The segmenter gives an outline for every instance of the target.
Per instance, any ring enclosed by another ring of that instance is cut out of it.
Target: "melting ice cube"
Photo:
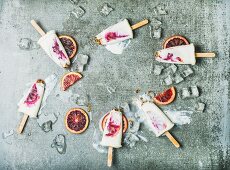
[[[77,5],[78,4],[80,0],[69,0],[72,4]]]
[[[171,85],[173,80],[171,76],[169,74],[164,80],[165,84],[167,85]]]
[[[201,112],[203,112],[205,108],[205,103],[203,103],[199,102],[196,107],[196,109],[195,107],[196,111]]]
[[[191,96],[194,97],[198,97],[199,95],[199,91],[197,86],[193,86],[189,87],[191,88]]]
[[[114,10],[108,3],[104,3],[103,5],[98,8],[98,10],[102,16],[107,16],[111,13],[110,12]]]
[[[44,122],[41,127],[44,132],[48,132],[52,130],[52,121],[50,120],[51,121]]]
[[[72,13],[71,14],[75,16],[76,18],[80,18],[85,14],[85,10],[80,6],[79,6],[70,12]]]
[[[13,129],[7,132],[3,132],[2,135],[3,140],[4,139],[8,138],[8,137],[13,135],[14,134],[14,130]]]
[[[33,41],[29,38],[21,38],[18,44],[19,48],[22,50],[28,50],[37,49],[41,47],[36,43],[38,42]]]
[[[177,84],[183,81],[184,80],[182,76],[180,74],[176,74],[173,79],[175,83],[176,84]]]
[[[187,98],[191,96],[190,93],[189,89],[187,88],[182,88],[182,99],[183,99]]]
[[[187,69],[183,71],[182,75],[184,76],[182,77],[187,77],[192,74],[193,74],[193,70],[189,67]]]
[[[155,76],[156,75],[159,75],[163,72],[161,71],[165,68],[161,65],[155,65],[154,68],[153,72]]]
[[[164,70],[169,74],[172,74],[170,73],[174,74],[177,70],[177,66],[173,64],[171,65]]]
[[[167,11],[165,9],[165,5],[164,4],[160,4],[156,6],[157,12],[158,14],[163,15],[167,15]]]
[[[89,57],[88,55],[82,54],[78,54],[77,57],[77,61],[83,65],[87,64]]]
[[[57,148],[55,149],[59,152],[57,153],[64,154],[65,154],[67,145],[66,146],[65,136],[61,134],[58,134],[53,141],[53,143],[51,145],[52,148]]]
[[[130,108],[128,103],[126,102],[121,105],[121,106],[123,109],[124,113],[129,113],[130,112]]]

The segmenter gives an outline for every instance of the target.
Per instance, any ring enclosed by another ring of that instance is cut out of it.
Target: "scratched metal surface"
[[[90,62],[84,74],[84,78],[73,89],[74,93],[86,93],[90,95],[93,107],[93,113],[105,112],[126,101],[130,101],[136,95],[134,91],[139,87],[143,92],[152,89],[159,92],[167,87],[160,84],[161,77],[151,74],[151,64],[157,64],[152,55],[155,50],[160,49],[163,39],[174,34],[182,34],[195,44],[196,50],[202,52],[215,51],[218,56],[214,59],[199,59],[196,65],[192,67],[195,73],[183,82],[176,86],[179,92],[185,86],[197,85],[201,91],[200,98],[183,100],[177,96],[176,100],[172,105],[166,106],[166,109],[179,107],[184,109],[191,108],[199,101],[206,103],[205,113],[193,113],[191,123],[180,128],[176,127],[171,131],[182,144],[182,149],[175,149],[165,137],[157,138],[143,127],[141,127],[148,139],[148,143],[140,142],[132,149],[125,147],[115,151],[113,169],[229,169],[230,160],[229,156],[230,132],[229,92],[230,18],[230,0],[199,0],[187,1],[183,0],[173,1],[168,0],[162,1],[158,0],[152,1],[128,0],[124,1],[112,0],[107,2],[115,9],[106,17],[101,16],[96,8],[105,2],[98,0],[93,1],[81,0],[77,6],[66,0],[49,1],[45,0],[38,1],[32,0],[0,0],[0,50],[1,54],[0,69],[0,95],[1,99],[0,106],[0,132],[2,133],[10,129],[15,129],[22,115],[17,113],[17,103],[20,99],[26,83],[38,78],[44,78],[53,73],[62,75],[65,71],[57,67],[46,55],[41,49],[25,51],[18,47],[19,39],[24,38],[29,38],[35,41],[40,37],[31,26],[29,20],[34,19],[39,20],[45,30],[55,29],[61,34],[68,34],[74,37],[79,43],[79,52],[90,55]],[[92,140],[93,128],[91,124],[83,135],[72,135],[65,130],[63,119],[66,111],[75,105],[69,104],[61,104],[52,93],[44,109],[45,113],[54,112],[59,112],[60,114],[52,132],[44,133],[33,119],[29,120],[23,135],[14,134],[8,142],[0,138],[0,169],[107,169],[106,164],[107,155],[98,153],[92,146]],[[155,17],[162,21],[163,34],[161,40],[150,39],[148,26],[142,28],[135,31],[135,36],[128,48],[120,55],[111,54],[104,48],[90,45],[89,39],[94,36],[101,30],[123,18],[128,18],[132,24],[144,18],[151,19]],[[53,139],[58,133],[66,136],[67,149],[64,155],[58,154],[56,150],[50,147]],[[80,5],[87,11],[82,18],[77,19],[69,15],[71,10]],[[159,3],[165,4],[168,15],[154,15],[153,8]],[[115,84],[117,88],[115,94],[110,94],[103,85],[111,86]]]

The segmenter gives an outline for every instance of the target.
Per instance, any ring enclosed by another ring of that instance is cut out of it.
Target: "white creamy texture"
[[[124,20],[104,30],[99,34],[95,37],[100,41],[102,45],[112,44],[123,41],[128,39],[133,38],[133,32],[127,19],[124,19]],[[106,40],[106,35],[109,33],[113,33],[116,34],[117,38],[115,39],[110,39],[109,42],[107,38]]]
[[[156,56],[155,56],[157,61],[162,62],[168,63],[181,64],[188,64],[195,65],[196,61],[195,54],[195,49],[193,44],[188,44],[190,45],[185,45],[179,46],[163,49],[159,51],[156,52]]]
[[[112,110],[109,115],[106,124],[105,128],[104,128],[102,140],[100,143],[102,146],[108,146],[116,148],[118,148],[122,147],[121,143],[122,137],[122,113],[118,111]],[[119,124],[120,125],[120,129],[119,130],[114,136],[111,136],[105,135],[111,132],[108,130],[108,126],[111,118],[115,123],[115,124]]]
[[[156,135],[158,137],[164,133],[165,132],[171,129],[174,125],[168,118],[154,103],[150,102],[145,102],[141,107],[143,111],[144,111],[146,115],[146,119],[148,124],[151,128],[152,130]]]
[[[128,46],[130,42],[130,40],[124,40],[124,41],[113,44],[109,44],[105,46],[106,49],[114,54],[122,54],[124,49],[126,49]]]
[[[30,88],[27,93],[24,94],[23,98],[19,101],[18,106],[18,112],[21,112],[30,116],[31,117],[37,117],[37,114],[39,110],[43,96],[45,87],[46,86],[42,83],[34,83]],[[35,103],[30,105],[26,104],[26,102],[25,102],[34,84],[36,84],[37,92],[39,98],[38,99]]]
[[[61,67],[68,67],[70,65],[70,61],[68,56],[61,42],[55,33],[55,31],[53,30],[48,32],[38,40],[38,44],[44,49],[47,54],[55,63]],[[54,50],[55,42],[57,46],[58,45],[59,50]],[[55,51],[57,52],[54,52]]]

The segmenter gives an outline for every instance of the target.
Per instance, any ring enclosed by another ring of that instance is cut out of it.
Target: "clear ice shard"
[[[188,88],[182,88],[182,99],[189,98],[191,96],[190,92]]]
[[[164,4],[160,4],[156,6],[157,12],[159,15],[167,15],[167,11],[165,9],[165,5]]]
[[[43,123],[41,127],[41,128],[44,132],[48,132],[52,130],[52,121],[50,120],[48,121]]]
[[[199,102],[196,107],[196,109],[195,107],[196,111],[200,112],[204,112],[205,107],[205,103]]]
[[[164,70],[169,74],[173,74],[176,73],[177,69],[177,66],[173,64],[171,65]]]
[[[31,50],[40,48],[40,46],[36,43],[38,42],[33,41],[29,38],[21,38],[19,41],[18,45],[21,50]]]
[[[51,145],[52,148],[57,148],[55,149],[59,152],[57,153],[64,154],[65,154],[67,145],[66,146],[65,136],[61,134],[58,134],[53,141],[53,143]]]
[[[161,37],[162,28],[157,28],[159,29],[155,29],[153,32],[153,38],[156,39],[160,39]]]
[[[177,84],[183,81],[184,79],[180,74],[176,74],[173,79],[175,83],[176,84]]]
[[[138,131],[140,127],[140,123],[137,119],[133,118],[129,118],[128,123],[129,124],[128,127],[128,132],[129,132],[133,133],[138,132]]]
[[[193,71],[188,65],[187,69],[182,72],[182,74],[184,78],[189,76],[189,75],[193,74]]]
[[[162,24],[162,22],[155,18],[154,18],[152,19],[151,20],[151,25],[154,30],[158,29],[158,27],[159,29]]]
[[[76,7],[73,11],[72,9],[71,14],[75,16],[75,17],[79,19],[80,18],[85,14],[85,10],[80,6]]]
[[[130,111],[130,107],[128,103],[126,102],[121,105],[121,106],[123,109],[124,114],[125,113],[129,113]]]
[[[199,91],[197,86],[193,86],[189,87],[191,88],[191,96],[194,97],[198,97],[199,95]]]
[[[164,66],[160,65],[155,65],[154,68],[153,72],[155,76],[156,75],[160,75],[161,74],[163,69],[164,69]]]
[[[124,139],[124,144],[128,145],[130,148],[134,147],[137,141],[139,141],[139,140],[138,136],[132,133],[126,133]]]
[[[116,89],[116,87],[107,86],[106,88],[107,90],[110,94],[115,93]]]
[[[167,85],[171,85],[173,82],[173,80],[171,76],[169,75],[164,79],[164,83]]]
[[[53,125],[55,122],[56,124],[57,119],[58,119],[56,115],[52,113],[50,113],[46,115],[42,113],[42,114],[39,115],[37,119],[37,122],[42,129],[43,125],[43,124],[49,121],[51,121]]]
[[[72,4],[77,5],[78,4],[80,0],[69,0]]]
[[[89,57],[88,55],[82,54],[78,54],[77,57],[77,61],[83,65],[87,64]]]
[[[136,135],[140,138],[138,139],[140,139],[144,141],[144,142],[148,142],[148,139],[145,137],[139,134]]]
[[[13,135],[14,134],[14,130],[13,129],[7,132],[3,132],[2,135],[3,140],[4,139],[8,138],[8,137]]]
[[[108,16],[110,13],[111,12],[114,10],[108,3],[104,3],[103,5],[98,8],[98,10],[102,16]]]

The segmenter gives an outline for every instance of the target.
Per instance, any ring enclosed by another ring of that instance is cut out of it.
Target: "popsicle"
[[[29,116],[33,118],[37,117],[37,114],[39,110],[44,92],[45,87],[45,83],[44,81],[39,79],[34,83],[33,84],[28,91],[19,102],[18,105],[18,112],[20,112],[24,113],[24,115],[19,125],[18,130],[17,128],[18,133],[22,133],[23,130],[26,122]]]
[[[112,154],[113,148],[118,148],[122,147],[121,143],[122,137],[122,113],[119,111],[113,110],[111,111],[110,111],[108,119],[106,123],[106,125],[104,129],[103,134],[102,140],[100,144],[103,146],[107,146],[109,147],[108,154],[108,161],[107,165],[110,167],[112,164]]]
[[[101,33],[96,36],[96,42],[100,45],[105,45],[117,43],[125,40],[133,38],[133,30],[134,30],[143,26],[147,24],[148,22],[148,20],[146,19],[132,26],[131,27],[127,19],[123,19],[125,20],[121,21],[118,23],[109,27],[101,32]]]
[[[34,20],[31,20],[31,23],[35,29],[39,32],[42,37],[38,40],[38,43],[52,60],[58,65],[61,67],[65,68],[70,66],[70,61],[68,56],[61,42],[56,34],[54,30],[48,31],[50,32],[45,33]]]
[[[190,45],[184,45],[167,48],[156,52],[155,55],[156,60],[160,62],[178,64],[188,64],[195,65],[196,61],[196,57],[215,57],[215,53],[195,53],[195,48],[193,44],[188,44]]]
[[[158,137],[164,134],[169,138],[169,139],[177,148],[181,146],[180,145],[173,137],[169,132],[169,131],[174,125],[168,118],[154,103],[150,102],[145,102],[147,103],[143,103],[143,104],[141,107],[142,109],[145,113],[146,119],[148,124],[153,132],[155,133],[156,137]]]

